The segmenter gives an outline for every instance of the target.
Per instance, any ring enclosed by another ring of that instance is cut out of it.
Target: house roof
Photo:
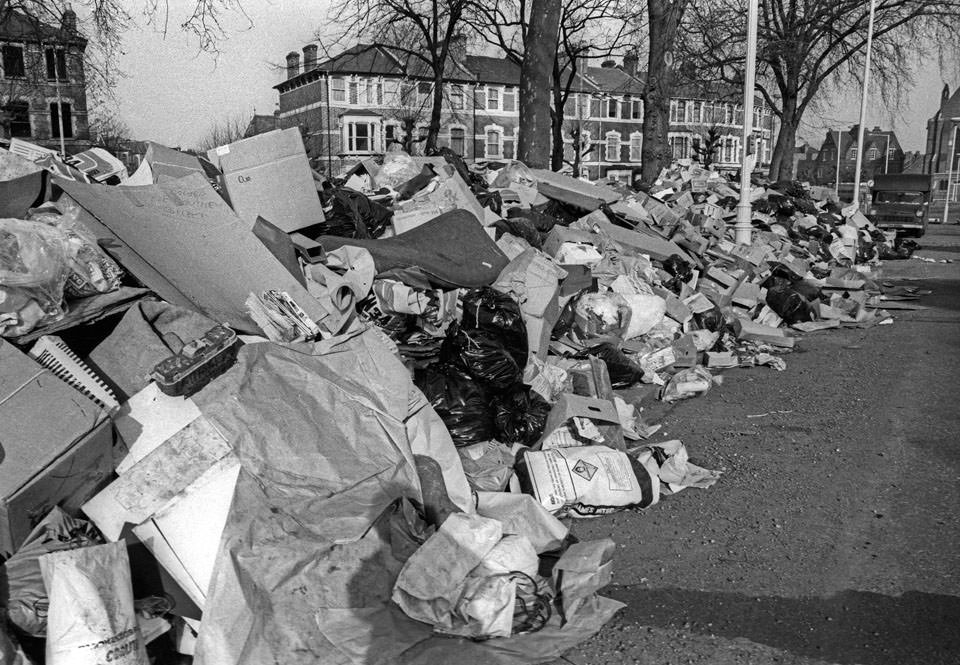
[[[507,85],[519,85],[520,77],[520,66],[506,57],[496,57],[476,55],[466,55],[464,64],[474,75],[477,81],[485,83],[491,83]]]
[[[251,119],[244,134],[244,138],[247,138],[268,132],[278,128],[278,121],[276,116],[272,114],[268,115],[255,114]]]
[[[87,40],[77,33],[66,31],[45,22],[34,16],[30,16],[11,9],[0,10],[0,39],[35,42],[42,41],[70,42],[85,46]]]
[[[641,95],[644,86],[641,80],[630,75],[618,67],[588,67],[585,76],[586,80],[592,83],[597,89],[607,93]]]

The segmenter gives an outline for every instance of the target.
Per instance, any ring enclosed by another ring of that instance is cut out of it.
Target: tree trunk
[[[548,168],[550,161],[551,116],[550,112],[551,94],[551,74],[558,46],[561,0],[532,0],[530,25],[527,31],[521,74],[519,98],[519,114],[518,159],[533,168]]]
[[[550,168],[554,171],[559,171],[563,168],[564,160],[564,153],[563,130],[564,114],[563,93],[561,83],[561,74],[559,66],[559,58],[555,57],[554,61],[552,83],[552,96],[551,131],[552,135]]]
[[[798,122],[796,98],[788,96],[784,98],[782,114],[776,142],[770,164],[769,176],[773,181],[784,180],[794,180],[794,155],[796,135]]]
[[[658,176],[661,169],[670,163],[672,156],[668,139],[669,123],[669,107],[673,89],[673,51],[679,25],[687,0],[648,0],[649,44],[646,88],[644,94],[644,114],[642,128],[643,139],[641,155],[642,159],[642,181],[652,183]]]
[[[432,154],[436,149],[438,144],[438,140],[441,124],[441,118],[443,99],[443,88],[444,82],[443,69],[442,65],[439,70],[435,70],[434,74],[433,89],[433,96],[429,128],[425,146],[424,147],[424,154]]]

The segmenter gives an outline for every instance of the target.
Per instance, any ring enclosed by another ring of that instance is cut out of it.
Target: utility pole
[[[863,80],[863,84],[858,132],[857,151],[853,197],[852,204],[854,208],[859,209],[860,186],[863,151],[862,150],[864,134],[864,127],[868,97],[869,79],[875,9],[876,0],[871,0],[869,17]]]
[[[752,232],[752,212],[750,190],[750,178],[756,158],[755,150],[751,151],[753,127],[752,128],[757,42],[758,0],[749,0],[747,20],[748,26],[743,98],[743,137],[741,149],[741,161],[740,198],[737,208],[737,220],[735,226],[735,239],[738,244],[750,244]]]

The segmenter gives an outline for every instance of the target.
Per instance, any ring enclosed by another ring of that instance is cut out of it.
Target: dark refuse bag
[[[593,356],[603,360],[607,367],[612,387],[617,388],[623,388],[628,387],[640,381],[644,373],[642,368],[631,360],[623,351],[613,344],[609,343],[602,343],[586,349],[577,356],[582,357]]]
[[[461,328],[446,339],[441,350],[441,359],[448,363],[455,364],[465,370],[474,379],[499,390],[507,389],[522,380],[523,366],[518,364],[508,348],[503,342],[503,337],[495,333],[484,330],[465,330]]]
[[[542,434],[551,406],[541,396],[524,386],[519,386],[515,390],[493,399],[494,419],[496,438],[501,443],[530,445],[537,441]]]
[[[361,193],[342,186],[332,192],[332,211],[326,214],[325,221],[317,226],[317,235],[328,235],[351,238],[378,238],[383,235],[393,216],[393,212],[384,206],[371,200]]]
[[[523,217],[516,217],[514,218],[497,220],[492,226],[497,232],[497,239],[499,240],[503,233],[508,233],[523,239],[536,249],[542,249],[542,236],[532,221]]]
[[[414,371],[414,383],[424,394],[442,420],[449,431],[456,446],[465,446],[490,440],[494,437],[493,417],[484,388],[471,376],[459,368],[442,364]]]
[[[693,272],[691,264],[678,255],[674,254],[663,261],[663,269],[672,276],[672,279],[663,284],[664,286],[679,295],[682,289],[683,284],[689,282],[693,276]]]
[[[813,310],[809,302],[795,289],[789,283],[780,283],[766,291],[766,304],[786,322],[790,324],[813,320]]]
[[[528,350],[526,327],[518,304],[509,294],[501,293],[488,287],[470,291],[464,295],[462,302],[463,316],[459,328],[466,331],[479,330],[498,336],[516,363],[522,368],[526,363]]]

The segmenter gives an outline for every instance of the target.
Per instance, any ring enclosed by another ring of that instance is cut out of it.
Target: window
[[[850,160],[856,160],[857,156],[857,151],[856,146],[849,148],[847,155],[847,159]]]
[[[502,133],[498,130],[491,129],[486,131],[485,154],[486,158],[498,158],[502,157],[501,144],[502,146]]]
[[[699,101],[694,104],[693,116],[690,121],[694,122],[703,123],[704,121],[704,110],[705,104],[703,101]]]
[[[376,104],[379,106],[383,106],[384,103],[383,98],[384,97],[383,82],[379,80],[376,85]]]
[[[2,46],[2,60],[4,75],[7,78],[16,78],[25,76],[23,52],[22,47],[7,44]]]
[[[685,117],[684,122],[694,122],[694,101],[687,101],[685,104]]]
[[[330,82],[332,101],[339,102],[344,102],[346,98],[345,95],[345,80],[341,77],[331,77]]]
[[[451,108],[455,110],[459,110],[464,108],[464,93],[463,86],[455,84],[451,86],[450,99]]]
[[[372,124],[368,123],[354,122],[347,123],[348,138],[348,142],[347,146],[348,152],[356,153],[361,152],[373,152],[373,147],[374,129]]]
[[[733,118],[733,109],[731,104],[723,104],[723,123],[728,125],[732,124]]]
[[[31,136],[31,127],[29,111],[29,103],[25,101],[12,101],[0,109],[10,117],[10,133],[11,137],[20,137],[22,138]]]
[[[486,108],[489,110],[500,110],[500,89],[492,87],[487,87],[487,96],[486,94],[487,103]]]
[[[465,139],[465,131],[461,128],[450,128],[450,149],[457,154],[462,156],[464,155]]]
[[[736,138],[727,136],[723,140],[721,150],[721,161],[727,163],[735,163],[737,160],[737,151]]]
[[[363,93],[362,97],[365,104],[370,105],[375,105],[377,96],[376,91],[377,85],[375,81],[363,81],[361,84],[361,89]]]
[[[474,108],[486,108],[485,93],[483,88],[477,87],[474,92]]]
[[[688,136],[678,135],[674,135],[669,138],[672,156],[673,159],[684,159],[690,156],[690,140]]]
[[[349,103],[353,105],[358,104],[359,98],[359,86],[357,81],[350,81],[348,85],[348,91],[349,95],[348,99]]]
[[[51,134],[53,138],[61,138],[60,127],[60,121],[62,116],[63,134],[64,138],[73,138],[71,106],[68,102],[61,105],[62,113],[58,111],[58,107],[56,103],[50,103]]]
[[[429,82],[419,82],[417,85],[417,101],[418,105],[422,106],[426,104],[428,99],[432,98],[432,84]]]
[[[47,80],[67,81],[67,75],[65,51],[62,49],[46,48],[45,52],[45,56],[47,76]]]
[[[642,149],[642,133],[636,132],[630,135],[629,156],[630,161],[637,162],[641,161]]]
[[[515,159],[514,149],[515,141],[515,136],[504,136],[503,141],[503,157],[506,159]]]
[[[617,116],[618,103],[616,99],[612,98],[607,98],[606,101],[607,110],[606,115],[609,118],[616,118]]]
[[[597,97],[591,97],[590,102],[590,110],[589,117],[593,117],[597,118],[602,117],[601,108],[601,104],[602,100]]]
[[[388,124],[384,126],[384,133],[386,144],[398,140],[398,131],[399,127],[394,124]]]
[[[514,112],[517,110],[516,103],[516,89],[512,87],[505,87],[503,97],[503,112]]]
[[[620,134],[617,132],[611,132],[606,135],[605,158],[607,162],[620,162]]]
[[[870,161],[877,160],[880,155],[879,149],[875,146],[871,146],[867,153],[867,160]]]
[[[635,100],[631,102],[632,109],[631,118],[635,120],[642,120],[643,115],[642,100]]]
[[[671,100],[669,110],[669,122],[674,123],[679,122],[678,108],[678,104],[677,100]]]

